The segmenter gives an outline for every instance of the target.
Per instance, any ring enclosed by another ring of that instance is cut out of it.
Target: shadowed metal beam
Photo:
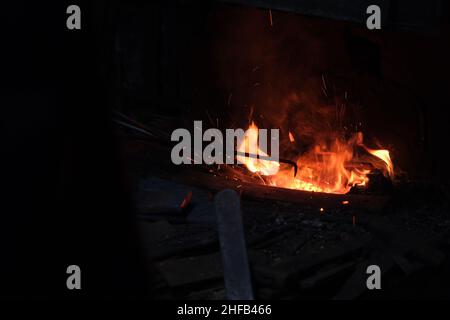
[[[351,0],[353,1],[337,0],[217,0],[221,2],[246,6],[251,7],[296,13],[309,16],[328,18],[359,23],[365,25],[368,16],[365,11],[369,5],[378,5],[381,9],[382,28],[385,28],[430,33],[435,33],[439,30],[440,20],[447,8],[448,4],[442,0],[429,0],[425,1],[417,0]],[[276,16],[273,23],[276,25]]]
[[[387,22],[387,18],[389,15],[389,8],[392,0],[360,0],[348,1],[326,0],[221,0],[219,1],[234,4],[238,4],[252,7],[290,12],[313,16],[356,22],[365,24],[367,17],[366,10],[369,5],[379,5],[382,11],[382,23]]]

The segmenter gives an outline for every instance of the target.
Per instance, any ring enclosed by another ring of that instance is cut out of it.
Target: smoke
[[[282,151],[306,152],[315,144],[329,144],[338,138],[345,138],[346,123],[348,119],[343,117],[343,112],[351,113],[352,107],[345,89],[338,86],[332,78],[351,69],[350,60],[345,48],[344,33],[346,26],[336,21],[333,28],[321,19],[307,18],[299,15],[272,11],[273,25],[271,27],[268,10],[227,6],[223,6],[212,16],[216,41],[212,52],[215,63],[217,86],[223,89],[224,95],[232,94],[232,102],[227,106],[235,124],[245,125],[244,121],[253,120],[262,128],[280,128],[282,140]],[[289,130],[296,136],[295,148],[290,143],[288,137]],[[346,129],[356,131],[351,126]]]

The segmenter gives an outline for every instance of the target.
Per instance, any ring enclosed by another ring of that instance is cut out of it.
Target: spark
[[[292,133],[290,131],[289,134],[289,139],[291,143],[295,142],[295,139]]]

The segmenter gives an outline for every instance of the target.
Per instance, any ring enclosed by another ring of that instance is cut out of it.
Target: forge
[[[449,291],[433,282],[431,292],[425,292],[429,272],[448,267],[450,219],[448,215],[448,172],[442,150],[448,125],[443,123],[442,110],[447,104],[445,95],[448,45],[444,40],[446,12],[440,1],[429,2],[432,9],[424,11],[419,5],[397,1],[376,1],[383,13],[382,30],[368,30],[365,25],[367,2],[313,1],[244,1],[174,2],[166,4],[124,5],[119,15],[114,56],[114,89],[110,99],[116,104],[114,119],[131,182],[141,235],[148,257],[158,271],[156,295],[163,298],[212,299],[227,297],[227,277],[240,271],[225,268],[229,258],[222,242],[227,229],[218,217],[228,209],[219,196],[224,189],[238,194],[239,205],[230,200],[230,214],[242,214],[243,240],[248,261],[254,297],[258,299],[294,299],[313,298],[340,299],[409,297],[426,295],[447,296]],[[367,266],[378,265],[383,272],[383,293],[368,290],[365,284]],[[273,150],[259,140],[260,129],[279,130],[278,160],[270,159]],[[227,129],[247,129],[245,138],[232,142],[236,152],[222,156],[229,141],[220,141],[222,149],[211,147],[220,140],[228,140]],[[193,138],[193,142],[183,145],[171,135],[181,128]],[[182,152],[198,144],[174,164],[171,158],[171,151]],[[209,151],[206,158],[232,158],[237,161],[206,161],[204,149]],[[202,121],[202,133],[196,132],[194,121]],[[411,276],[421,283],[411,291]],[[149,22],[148,16],[158,17],[157,22]],[[243,243],[236,235],[237,248]]]
[[[133,298],[174,300],[172,305],[158,302],[148,308],[156,317],[160,314],[200,317],[227,314],[277,315],[286,310],[301,317],[308,305],[316,315],[326,304],[305,303],[301,300],[450,299],[450,189],[448,112],[450,105],[450,2],[441,0],[110,0],[80,1],[75,4],[16,0],[2,3],[6,26],[2,28],[1,107],[2,151],[0,247],[0,298],[114,299]],[[226,302],[191,303],[187,300],[233,300]],[[259,300],[234,304],[235,300]],[[294,300],[282,304],[275,300]]]

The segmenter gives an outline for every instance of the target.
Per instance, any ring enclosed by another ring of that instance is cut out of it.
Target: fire
[[[284,188],[326,193],[347,194],[353,186],[366,186],[369,180],[368,176],[374,168],[382,171],[389,177],[394,177],[394,167],[388,150],[374,150],[366,147],[363,143],[362,133],[358,133],[347,141],[337,138],[328,146],[317,146],[297,159],[298,172],[295,178],[291,168],[281,168],[278,162],[238,156],[238,160],[244,164],[251,172],[266,176],[266,180],[269,185]],[[248,149],[252,142],[258,141],[258,128],[253,122],[248,129],[249,134],[238,148],[238,151],[253,153]],[[370,166],[357,166],[354,151],[359,146],[366,150],[374,161],[370,161]],[[258,148],[256,153],[261,156],[268,156]],[[295,141],[293,134],[289,131],[289,141]]]
[[[388,174],[391,179],[394,175],[394,169],[392,161],[390,157],[390,154],[388,150],[373,150],[366,147],[364,148],[371,154],[380,159],[385,163]]]
[[[270,176],[275,175],[279,170],[280,165],[278,162],[274,161],[258,159],[250,157],[237,156],[237,160],[246,165],[249,170],[254,173],[258,173],[265,176]],[[243,153],[248,153],[260,156],[266,157],[269,155],[261,150],[258,146],[258,128],[253,121],[247,130],[247,134],[244,138],[244,140],[239,147],[238,145],[237,151]]]

